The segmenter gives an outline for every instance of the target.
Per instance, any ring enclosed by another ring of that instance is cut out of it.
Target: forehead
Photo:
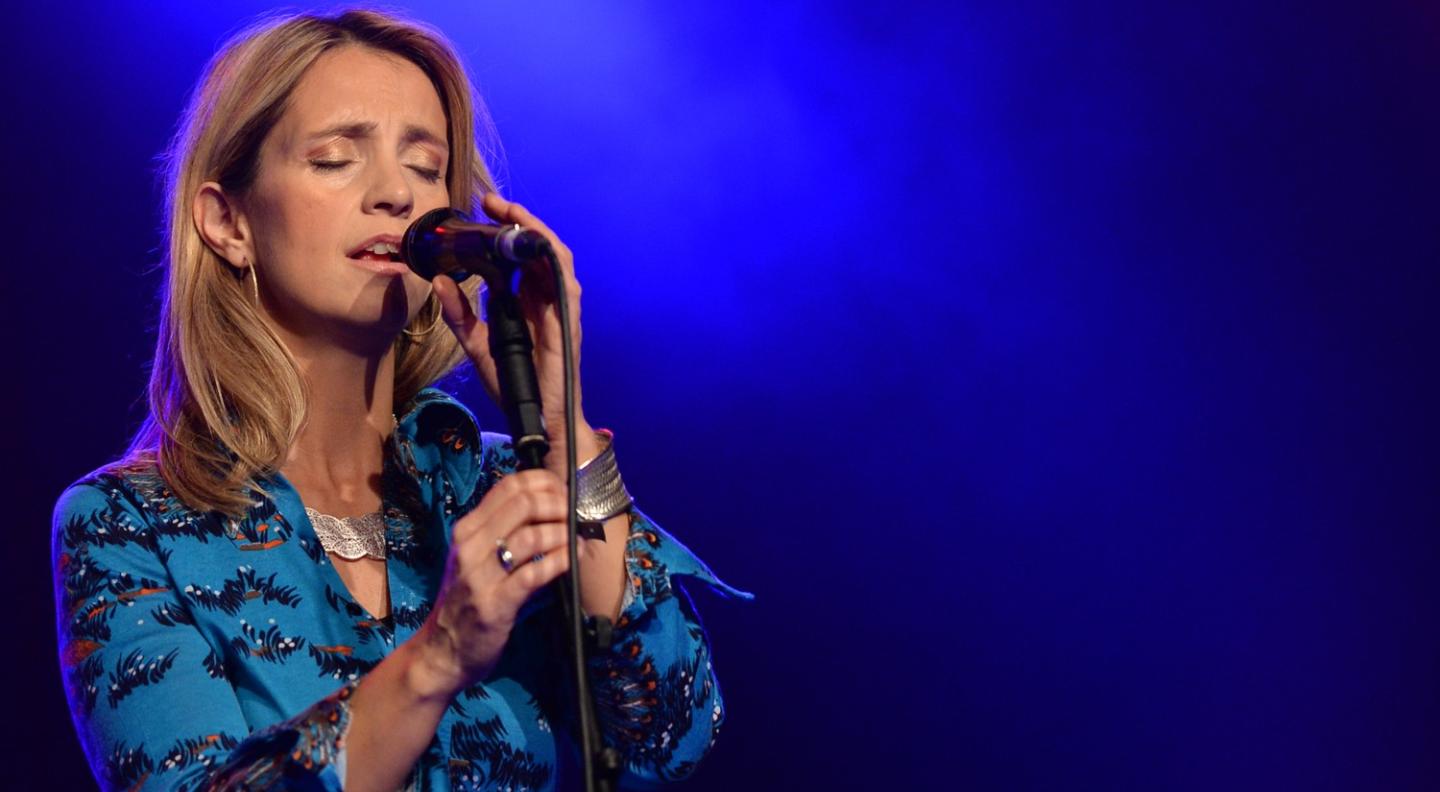
[[[276,127],[277,137],[291,144],[300,144],[306,135],[342,123],[376,123],[383,134],[387,130],[399,131],[407,126],[421,126],[443,140],[448,140],[448,130],[442,103],[430,79],[413,63],[396,55],[353,44],[325,53],[308,69],[292,93],[285,112]]]

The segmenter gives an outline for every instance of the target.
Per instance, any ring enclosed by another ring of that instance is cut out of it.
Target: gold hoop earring
[[[258,276],[253,265],[249,264],[248,257],[244,257],[242,265],[250,277],[252,284],[252,292],[254,296],[254,304],[257,309],[260,305],[260,297],[258,289]]]
[[[435,316],[431,323],[425,330],[417,332],[412,331],[407,328],[402,329],[402,333],[413,339],[421,338],[433,332],[440,322],[443,317],[443,310],[439,304],[438,300],[432,297],[430,301],[436,306],[435,311]]]

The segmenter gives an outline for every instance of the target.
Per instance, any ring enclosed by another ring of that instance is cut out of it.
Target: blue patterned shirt
[[[361,677],[421,627],[439,591],[454,521],[471,510],[498,479],[516,468],[508,437],[480,432],[470,412],[440,390],[427,389],[405,406],[386,449],[382,488],[391,614],[376,620],[353,599],[316,538],[297,493],[278,473],[261,481],[248,512],[238,519],[185,507],[151,469],[105,467],[67,488],[56,506],[52,542],[60,660],[75,724],[93,772],[104,789],[341,789],[349,695]],[[706,636],[677,575],[697,578],[726,596],[750,597],[723,584],[688,549],[633,508],[625,561],[631,582],[611,647],[590,657],[591,682],[605,739],[620,751],[629,782],[661,781],[687,776],[712,745],[724,715]],[[576,755],[558,604],[548,589],[526,603],[495,672],[455,697],[409,778],[411,787],[429,790],[550,790]]]

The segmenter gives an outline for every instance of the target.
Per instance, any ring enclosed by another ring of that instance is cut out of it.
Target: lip
[[[409,267],[404,262],[385,261],[381,260],[357,258],[352,257],[347,260],[364,270],[383,275],[400,276],[410,272]]]
[[[366,249],[378,243],[388,243],[393,245],[398,249],[401,245],[401,237],[394,234],[378,234],[367,239],[361,243],[355,246],[347,252],[346,257],[355,258]]]
[[[350,261],[363,269],[382,275],[403,275],[410,271],[408,266],[402,261],[389,261],[359,257],[366,249],[378,243],[385,243],[392,244],[398,249],[401,244],[401,238],[394,234],[378,234],[367,239],[363,242],[351,249],[347,256]]]

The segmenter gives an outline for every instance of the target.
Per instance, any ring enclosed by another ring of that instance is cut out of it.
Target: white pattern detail
[[[380,511],[356,517],[337,518],[306,507],[305,511],[324,549],[347,560],[356,560],[366,556],[382,560],[386,559],[385,525]]]

